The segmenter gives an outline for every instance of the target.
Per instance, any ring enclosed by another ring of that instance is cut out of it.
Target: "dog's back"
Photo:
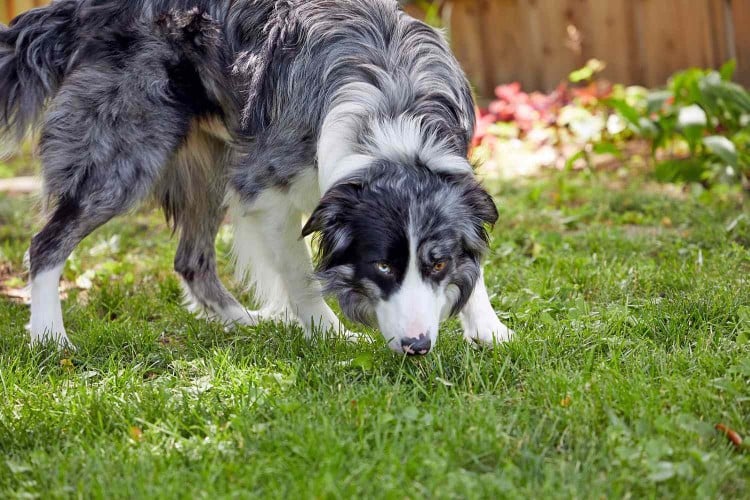
[[[106,0],[60,0],[48,6],[35,9],[22,14],[12,21],[9,27],[0,26],[0,134],[6,147],[19,142],[32,129],[38,127],[42,113],[67,79],[77,72],[92,66],[113,66],[121,69],[121,79],[152,77],[153,82],[158,81],[160,70],[152,75],[145,74],[145,69],[168,68],[175,96],[186,93],[188,85],[198,90],[194,76],[186,73],[201,74],[206,81],[213,77],[215,82],[221,82],[220,72],[227,66],[226,58],[220,55],[219,37],[223,35],[222,19],[226,16],[230,2],[201,0],[144,0],[129,2]],[[208,104],[191,96],[183,100],[187,106]],[[127,74],[128,69],[135,69],[135,74]],[[142,66],[140,71],[132,66]]]
[[[42,159],[45,194],[51,210],[47,225],[34,237],[29,251],[32,286],[32,340],[48,338],[67,344],[56,288],[65,260],[76,245],[94,229],[153,195],[182,234],[175,265],[193,295],[204,306],[212,305],[240,318],[243,310],[217,279],[212,241],[223,217],[227,144],[199,124],[203,120],[228,121],[238,107],[228,79],[223,25],[201,9],[179,10],[187,0],[128,2],[63,0],[19,16],[8,28],[0,28],[0,134],[20,140],[31,129],[41,127],[39,150]],[[222,10],[213,3],[210,11],[225,16]]]

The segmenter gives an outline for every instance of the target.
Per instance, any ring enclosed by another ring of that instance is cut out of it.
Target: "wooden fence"
[[[26,10],[49,3],[49,0],[0,0],[0,22],[7,24],[7,22],[18,14]]]
[[[593,56],[608,64],[604,76],[616,82],[660,86],[675,71],[692,66],[717,67],[730,58],[736,58],[739,64],[737,80],[750,87],[750,0],[437,0],[442,5],[441,16],[450,35],[455,51],[481,96],[490,97],[496,84],[518,80],[528,89],[550,90]],[[48,2],[44,0],[0,0],[0,21],[6,22],[19,12]],[[409,7],[410,11],[419,15],[419,8]]]
[[[716,67],[733,58],[739,62],[737,80],[750,87],[750,0],[444,0],[441,14],[443,21],[449,31],[453,47],[480,95],[490,96],[496,84],[519,80],[526,88],[546,90],[553,88],[573,70],[584,65],[591,58],[597,58],[608,64],[604,76],[616,82],[652,86],[663,85],[673,72],[693,66]]]

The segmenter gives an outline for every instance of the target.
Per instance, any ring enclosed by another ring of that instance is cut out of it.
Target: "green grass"
[[[726,190],[681,192],[652,185],[634,172],[630,177],[613,174],[582,174],[494,186],[501,210],[486,271],[495,306],[519,336],[496,351],[477,351],[462,343],[456,321],[445,324],[436,350],[423,360],[393,356],[381,343],[349,345],[337,341],[306,343],[299,330],[274,324],[228,331],[185,313],[171,265],[176,242],[157,216],[138,213],[95,232],[76,252],[63,277],[70,284],[85,270],[92,287],[70,288],[64,306],[68,329],[79,350],[74,357],[26,346],[27,307],[7,299],[0,299],[0,497],[325,497],[445,498],[502,497],[750,497],[750,452],[736,449],[713,428],[720,421],[750,438],[750,206],[739,194]],[[37,224],[30,199],[0,197],[0,284],[11,290],[21,284],[23,251]],[[224,231],[218,245],[225,255],[230,244]],[[230,276],[226,258],[221,273]]]
[[[30,176],[34,175],[37,169],[37,164],[34,160],[34,156],[32,147],[30,144],[26,144],[18,154],[5,161],[0,161],[0,179],[10,178],[20,176]]]

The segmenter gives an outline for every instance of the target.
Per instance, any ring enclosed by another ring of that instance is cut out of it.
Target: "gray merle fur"
[[[359,149],[373,156],[373,168],[334,187],[325,197],[304,231],[322,233],[318,275],[329,292],[337,294],[349,316],[366,322],[371,315],[368,304],[376,294],[389,294],[397,284],[376,283],[362,274],[361,263],[370,253],[385,253],[402,263],[408,254],[401,231],[410,217],[429,242],[420,248],[452,256],[451,269],[446,275],[460,292],[453,311],[460,310],[478,276],[478,262],[487,245],[484,224],[496,221],[495,206],[470,175],[437,175],[417,156],[399,165],[379,156],[379,145],[371,143],[373,123],[406,115],[419,120],[426,135],[441,138],[450,152],[465,158],[476,118],[469,85],[440,33],[400,12],[395,1],[300,0],[290,1],[256,0],[62,0],[19,16],[7,27],[0,27],[0,134],[15,140],[37,125],[42,129],[40,146],[46,194],[52,207],[48,224],[33,239],[30,251],[32,276],[63,262],[82,239],[99,226],[154,196],[182,234],[174,266],[198,300],[206,304],[237,304],[217,279],[213,241],[224,214],[223,198],[230,188],[248,205],[267,189],[285,190],[306,169],[317,168],[316,147],[325,118],[346,85],[364,81],[380,89],[384,97],[355,131]],[[232,137],[228,143],[200,125],[210,119],[221,122]],[[347,246],[340,242],[345,231],[352,231]]]
[[[360,323],[373,324],[373,307],[378,300],[386,300],[399,288],[407,269],[410,255],[410,238],[416,236],[420,261],[427,267],[433,262],[444,261],[448,263],[444,272],[434,275],[423,269],[423,279],[437,283],[445,281],[456,293],[451,313],[458,313],[469,298],[479,274],[479,263],[487,248],[486,224],[494,224],[498,217],[494,202],[473,179],[434,175],[422,166],[403,167],[381,162],[360,175],[341,183],[325,195],[303,230],[303,236],[319,232],[319,256],[316,274],[326,293],[336,296],[345,314]],[[372,263],[387,262],[393,266],[393,275],[388,278],[376,272]]]

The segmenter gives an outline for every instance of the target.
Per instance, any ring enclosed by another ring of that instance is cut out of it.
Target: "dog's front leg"
[[[324,300],[319,284],[312,279],[312,267],[310,254],[306,244],[300,237],[302,223],[301,212],[291,206],[285,196],[275,193],[265,193],[262,198],[244,214],[237,214],[237,210],[233,209],[233,216],[246,219],[238,221],[237,228],[252,227],[257,234],[244,236],[247,245],[256,245],[262,248],[255,248],[253,262],[244,263],[238,262],[241,266],[256,267],[255,271],[249,272],[254,277],[262,277],[255,282],[257,295],[264,298],[279,292],[263,289],[268,286],[282,288],[287,303],[285,307],[300,321],[308,338],[316,331],[330,332],[354,338],[355,334],[348,331]],[[263,270],[275,277],[275,279],[262,279]],[[277,285],[272,284],[277,279]]]
[[[349,333],[332,310],[325,302],[319,284],[312,279],[312,267],[310,254],[306,244],[300,237],[301,227],[301,214],[292,208],[285,210],[281,208],[275,213],[267,212],[266,239],[271,254],[275,260],[274,264],[285,285],[292,310],[303,326],[308,339],[317,330],[324,334],[328,332],[345,335]]]
[[[502,323],[497,316],[490,302],[485,283],[483,271],[481,272],[470,298],[460,314],[460,318],[463,328],[465,340],[483,345],[490,346],[510,340],[515,333]]]

